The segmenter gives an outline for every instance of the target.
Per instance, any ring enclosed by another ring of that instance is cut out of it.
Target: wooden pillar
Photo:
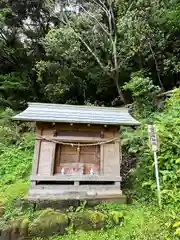
[[[55,150],[56,144],[52,142],[42,141],[41,143],[41,147],[39,157],[38,174],[45,175],[49,175],[47,176],[53,175],[54,171],[55,152]]]
[[[33,175],[37,175],[35,174],[41,175],[45,175],[49,176],[53,175],[54,171],[54,167],[55,155],[56,144],[54,142],[38,139],[40,140],[36,140],[35,153],[35,160],[33,166]],[[36,136],[45,137],[52,137],[54,132],[54,128],[49,128],[47,124],[45,123],[37,123],[36,126]]]
[[[38,171],[38,164],[40,151],[41,145],[41,140],[35,140],[34,156],[32,166],[32,175],[36,175]],[[43,127],[42,129],[42,124],[40,123],[36,123],[36,137],[40,136],[42,135]]]
[[[120,146],[120,142],[119,141],[115,141],[111,143],[104,144],[104,152],[103,150],[104,158],[103,156],[104,164],[104,171],[103,171],[105,176],[109,176],[107,175],[114,176],[120,176],[120,151],[119,153]],[[118,131],[114,133],[115,137],[119,138],[119,133]]]
[[[35,141],[34,156],[32,166],[32,175],[36,175],[38,171],[38,166],[39,156],[41,144],[41,140],[37,140]]]

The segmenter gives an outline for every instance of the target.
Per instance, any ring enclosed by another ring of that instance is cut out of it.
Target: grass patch
[[[5,141],[4,142],[0,141],[0,200],[0,207],[3,207],[5,210],[3,217],[6,220],[12,219],[18,216],[25,214],[22,210],[22,206],[20,206],[20,199],[27,193],[29,186],[29,177],[31,169],[32,163],[34,143],[34,136],[32,133],[28,133],[22,135],[20,139],[21,141],[17,143],[11,144],[7,145]],[[0,129],[0,135],[3,135],[4,125]],[[7,126],[8,129],[10,129],[9,131],[11,134],[11,127]],[[16,135],[12,136],[19,139]],[[29,210],[27,210],[27,214],[29,215]],[[9,138],[12,139],[12,137],[10,134]],[[6,138],[6,136],[3,137]]]
[[[27,193],[29,185],[29,181],[27,180],[25,180],[21,179],[14,183],[5,187],[1,188],[0,197],[0,201],[4,202],[6,205],[6,203],[11,202],[15,199],[21,198],[23,196]]]

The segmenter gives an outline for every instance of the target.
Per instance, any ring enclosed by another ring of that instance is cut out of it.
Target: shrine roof
[[[87,106],[74,105],[60,104],[38,103],[34,103],[30,102],[32,103],[28,103],[28,107],[22,112],[11,118],[15,120],[42,122],[49,122],[70,123],[74,123],[95,124],[119,125],[140,125],[140,123],[129,114],[128,108],[105,107]]]

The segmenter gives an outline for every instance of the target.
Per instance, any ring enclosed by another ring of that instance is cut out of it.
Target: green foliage
[[[103,212],[119,211],[122,212],[120,211],[125,210],[127,209],[127,205],[120,204],[116,203],[109,203],[111,204],[107,203],[102,203],[98,205],[94,208],[96,209]]]
[[[19,147],[5,147],[0,155],[0,160],[1,158],[0,165],[1,163],[0,174],[1,177],[0,182],[0,186],[2,186],[5,184],[11,184],[15,182],[17,180],[27,176],[29,173],[31,168],[32,156],[32,150],[24,150],[23,148]]]
[[[32,101],[83,104],[87,102],[94,103],[101,105],[118,105],[122,103],[119,99],[117,89],[115,88],[123,86],[124,82],[129,82],[130,76],[138,71],[146,71],[151,78],[154,84],[166,89],[170,89],[178,85],[178,75],[180,67],[179,56],[179,30],[178,17],[180,14],[180,9],[178,1],[169,1],[157,0],[149,1],[145,0],[131,1],[112,1],[112,11],[114,16],[112,28],[113,34],[117,33],[115,45],[113,45],[111,36],[106,32],[109,30],[108,23],[108,19],[103,8],[93,1],[82,3],[79,14],[72,12],[68,12],[66,19],[61,8],[55,7],[55,2],[50,0],[44,1],[35,0],[33,1],[0,1],[0,69],[0,104],[6,107],[10,107],[16,110],[24,108],[27,101]],[[129,94],[124,94],[127,102],[131,101]],[[118,65],[115,69],[114,56],[116,56]],[[62,6],[67,6],[67,2],[63,1]],[[91,50],[90,52],[84,42],[88,45]],[[97,59],[102,63],[97,64]],[[116,45],[116,49],[112,48]]]
[[[16,109],[19,107],[17,103],[16,102],[17,100],[22,103],[21,104],[22,106],[25,105],[25,94],[28,89],[28,80],[29,80],[25,73],[15,72],[10,72],[12,73],[4,74],[0,74],[0,88],[1,94],[3,94],[4,95],[6,99],[1,101],[0,104],[4,104],[2,105],[12,107],[15,109]]]
[[[84,201],[80,203],[80,207],[79,205],[75,210],[75,212],[83,212],[86,206],[87,202],[88,201]]]
[[[7,219],[12,218],[16,216],[21,216],[25,214],[22,210],[22,206],[17,206],[16,204],[21,198],[25,196],[28,190],[29,186],[29,181],[28,179],[30,174],[32,161],[33,152],[32,149],[32,144],[29,148],[29,141],[27,146],[23,145],[18,147],[9,145],[8,147],[6,146],[0,148],[1,152],[0,153],[0,178],[1,176],[0,183],[0,204],[5,205],[5,211],[4,218]]]
[[[67,27],[65,28],[53,29],[48,32],[50,33],[48,33],[43,41],[43,44],[47,53],[47,55],[54,56],[56,60],[61,60],[59,57],[67,61],[67,60],[71,60],[72,62],[72,57],[78,56],[80,53],[80,43],[78,38],[74,35],[74,30],[71,28]]]
[[[3,149],[3,147],[9,146],[9,144],[14,144],[22,147],[31,149],[32,151],[33,145],[33,140],[34,142],[33,134],[29,133],[29,132],[34,130],[34,124],[24,123],[19,123],[15,121],[12,121],[11,117],[15,115],[15,113],[12,109],[8,108],[7,107],[4,111],[3,109],[1,113],[0,111],[0,154]],[[26,132],[25,134],[23,133]]]
[[[166,204],[174,204],[174,207],[180,203],[180,197],[179,193],[180,189],[179,181],[180,177],[179,172],[179,160],[180,154],[179,150],[180,134],[180,123],[179,119],[180,99],[179,95],[180,89],[177,89],[173,95],[167,103],[165,108],[162,113],[156,113],[149,119],[142,121],[142,126],[134,132],[124,131],[124,148],[132,154],[136,154],[137,160],[138,160],[136,169],[131,169],[131,176],[133,176],[134,188],[134,193],[136,197],[144,198],[150,202],[156,195],[156,185],[155,180],[154,169],[153,156],[149,147],[148,140],[147,127],[146,123],[147,123],[151,120],[156,124],[158,133],[160,148],[158,153],[158,157],[160,176],[161,187],[163,203]]]
[[[175,236],[180,237],[180,219],[178,220],[173,224],[173,228],[175,229],[174,235],[177,235]]]
[[[137,116],[138,117],[145,118],[149,116],[155,109],[156,106],[155,105],[156,95],[160,89],[159,87],[154,85],[152,79],[148,78],[150,77],[145,77],[143,73],[141,72],[136,72],[138,73],[133,73],[129,82],[125,83],[124,88],[130,90],[132,93],[132,95],[134,103],[134,112]]]
[[[17,122],[12,122],[11,118],[14,113],[11,109],[7,109],[0,113],[1,118],[0,119],[0,205],[5,205],[5,211],[4,218],[7,219],[24,214],[22,211],[21,206],[16,206],[16,202],[22,197],[26,194],[29,187],[29,181],[28,179],[30,174],[32,162],[33,153],[34,149],[34,137],[33,133],[28,131],[33,130],[33,125],[27,124],[22,123],[18,125]]]
[[[20,179],[22,180],[17,180],[15,183],[11,184],[6,184],[6,186],[1,187],[0,201],[3,200],[8,203],[8,202],[12,202],[13,200],[18,199],[25,195],[27,192],[27,190],[29,186],[29,182],[28,180],[24,180]]]
[[[122,222],[123,217],[124,217],[122,212],[112,211],[110,213],[110,217],[111,215],[113,222],[117,225],[121,223],[119,222]]]
[[[14,114],[12,110],[6,109],[7,110],[1,113],[0,128],[0,166],[1,164],[0,173],[0,187],[5,188],[10,184],[14,184],[18,180],[19,180],[28,176],[31,166],[33,149],[34,147],[34,137],[32,133],[22,133],[23,129],[29,130],[33,127],[23,124],[18,126],[17,123],[13,122],[10,118]]]

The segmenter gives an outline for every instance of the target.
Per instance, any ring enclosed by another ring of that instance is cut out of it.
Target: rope
[[[119,141],[119,138],[115,138],[107,140],[108,141],[100,142],[92,143],[88,144],[72,143],[63,142],[59,141],[44,137],[38,136],[39,137],[35,139],[38,140],[44,140],[59,144],[63,145],[72,146],[72,147],[75,146],[79,147],[86,146],[92,146],[103,145],[111,142],[118,141]]]

